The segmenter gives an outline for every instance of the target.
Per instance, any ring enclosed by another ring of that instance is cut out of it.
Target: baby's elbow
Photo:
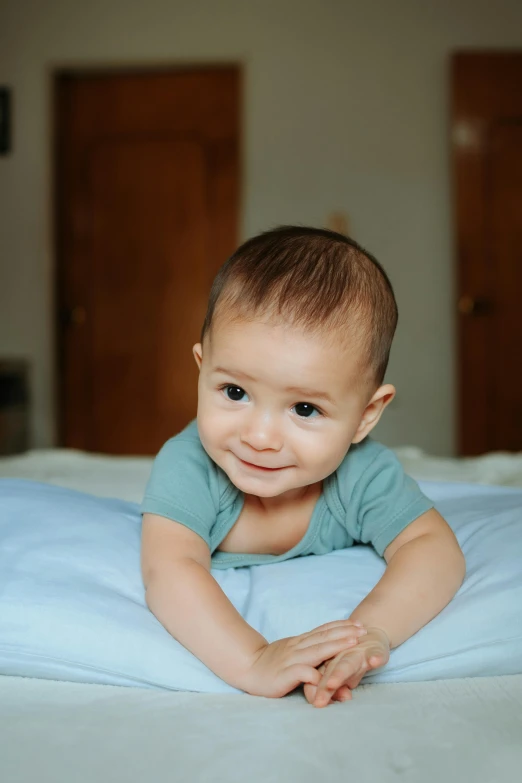
[[[141,576],[144,589],[147,591],[150,584],[154,571],[151,563],[146,561],[142,555],[141,570]]]
[[[457,542],[456,546],[455,557],[455,572],[458,583],[458,590],[465,580],[467,570],[467,566],[465,556]]]
[[[465,556],[454,533],[448,526],[439,540],[441,545],[438,555],[445,574],[445,579],[449,590],[453,590],[455,595],[465,580],[467,566]]]
[[[462,579],[464,580],[467,570],[467,565],[464,553],[460,550],[461,559],[462,565]]]

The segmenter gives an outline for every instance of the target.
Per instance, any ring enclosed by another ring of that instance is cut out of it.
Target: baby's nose
[[[263,450],[268,449],[278,451],[282,448],[283,443],[281,431],[277,425],[269,417],[257,416],[249,419],[242,430],[241,441],[256,450]]]

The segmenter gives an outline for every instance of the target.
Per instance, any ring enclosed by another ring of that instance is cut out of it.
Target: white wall
[[[516,0],[322,0],[82,0],[0,0],[0,83],[13,87],[15,108],[14,152],[0,161],[0,356],[26,356],[33,362],[33,445],[44,446],[54,443],[52,314],[53,288],[51,128],[50,93],[52,68],[64,66],[235,61],[245,66],[243,237],[283,221],[323,225],[331,210],[348,211],[354,236],[378,256],[391,275],[399,301],[400,325],[387,379],[398,386],[398,397],[375,434],[389,445],[416,444],[434,453],[450,454],[454,447],[454,329],[451,197],[448,158],[448,60],[450,51],[467,47],[510,48],[522,47],[522,3]]]

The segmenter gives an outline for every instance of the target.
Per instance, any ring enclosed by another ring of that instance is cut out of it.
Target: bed
[[[446,679],[433,681],[361,685],[355,692],[353,701],[316,711],[298,691],[278,701],[240,694],[195,693],[5,676],[0,676],[0,779],[3,783],[116,781],[160,780],[229,781],[339,781],[351,775],[359,781],[437,781],[470,780],[480,783],[519,779],[522,759],[522,673],[501,676]],[[149,458],[109,457],[61,449],[34,451],[19,456],[0,459],[0,477],[25,478],[97,495],[139,502],[152,463]],[[522,487],[522,455],[494,454],[472,459],[445,459],[432,457],[412,447],[395,450],[409,474],[420,480],[434,480]]]

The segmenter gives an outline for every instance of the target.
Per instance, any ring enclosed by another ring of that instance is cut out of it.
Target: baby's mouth
[[[278,471],[283,470],[288,466],[278,467],[266,467],[258,465],[245,461],[238,457],[239,461],[243,464],[250,468],[261,471],[272,472]]]

